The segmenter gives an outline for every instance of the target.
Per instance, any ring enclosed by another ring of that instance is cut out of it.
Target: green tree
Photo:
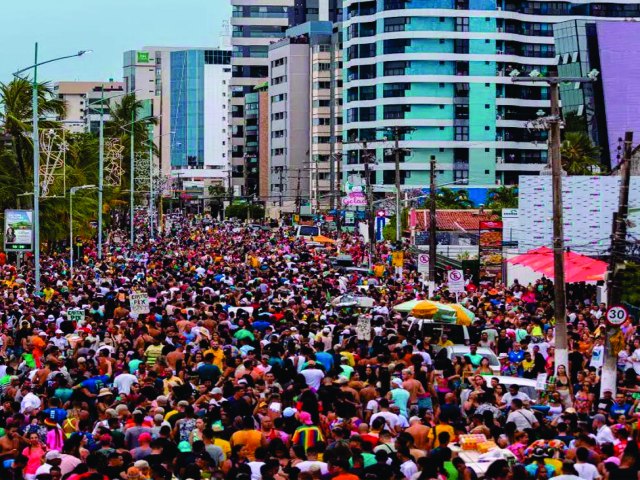
[[[564,130],[565,134],[570,132],[577,133],[587,133],[587,125],[585,116],[581,116],[574,112],[569,112],[564,115]]]
[[[31,138],[32,132],[32,84],[28,79],[17,78],[8,83],[0,83],[0,122],[3,126],[5,133],[10,136],[14,151],[16,171],[20,174],[21,179],[24,183],[32,172],[32,166],[33,146]],[[55,96],[50,86],[47,82],[38,84],[38,117],[58,117],[63,115],[65,111],[65,103]],[[61,126],[56,122],[43,119],[40,123],[40,128],[53,128]]]
[[[437,192],[436,199],[436,206],[440,209],[468,209],[473,208],[473,202],[469,199],[467,190],[462,189],[458,190],[450,189],[442,189]]]
[[[105,123],[105,137],[118,138],[125,147],[124,156],[127,171],[130,164],[130,137],[132,130],[134,137],[134,148],[135,152],[148,152],[149,148],[149,129],[158,123],[155,117],[144,116],[143,112],[145,105],[143,101],[137,100],[134,94],[129,94],[121,98],[119,102],[111,106],[109,110],[110,120]],[[153,155],[158,156],[157,146],[153,144]]]
[[[486,207],[495,212],[499,212],[504,208],[518,208],[518,193],[516,187],[502,186],[496,189],[491,189],[488,194],[488,198]]]
[[[563,169],[570,175],[592,175],[595,169],[602,169],[602,165],[600,161],[600,148],[595,146],[587,134],[583,133],[570,132],[566,134],[561,146],[561,156]]]

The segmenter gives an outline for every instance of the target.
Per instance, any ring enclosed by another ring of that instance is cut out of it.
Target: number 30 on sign
[[[606,315],[606,320],[607,324],[614,327],[618,327],[622,325],[626,321],[628,317],[628,313],[626,309],[622,306],[612,306],[607,310]]]

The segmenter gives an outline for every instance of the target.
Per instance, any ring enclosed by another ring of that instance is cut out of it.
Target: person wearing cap
[[[69,341],[63,336],[64,332],[59,328],[55,330],[55,336],[49,339],[49,342],[56,346],[62,351],[64,351],[69,348]]]
[[[307,412],[302,411],[299,415],[299,420],[301,424],[295,431],[291,439],[291,444],[294,445],[302,446],[305,451],[310,447],[315,447],[320,442],[324,442],[324,437],[320,429],[314,425],[311,415]]]
[[[60,452],[56,450],[50,450],[45,453],[44,459],[44,463],[36,470],[35,475],[36,479],[40,475],[50,473],[51,467],[59,467],[61,463],[62,458]]]
[[[402,379],[396,377],[391,380],[391,390],[387,394],[387,398],[389,402],[395,404],[400,409],[400,414],[407,418],[409,417],[408,408],[410,398],[410,394],[407,390],[403,388],[403,383]]]

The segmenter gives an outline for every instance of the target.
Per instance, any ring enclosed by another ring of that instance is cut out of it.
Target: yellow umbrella
[[[422,300],[416,304],[410,312],[410,315],[420,318],[430,318],[434,316],[440,309],[440,305],[435,302],[427,300]]]
[[[456,313],[456,324],[461,325],[468,326],[472,324],[475,319],[475,315],[470,311],[466,308],[461,305],[457,304],[449,304],[448,306],[454,309]]]
[[[332,239],[322,235],[317,236],[312,237],[313,242],[321,243],[325,243],[332,244],[336,242]]]

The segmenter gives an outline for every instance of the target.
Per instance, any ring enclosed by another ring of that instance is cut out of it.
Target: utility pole
[[[436,190],[436,160],[433,156],[430,161],[430,193],[429,191],[430,202],[429,247],[429,280],[435,288],[436,274],[436,267],[437,245],[436,239],[437,229],[436,200],[437,193]]]
[[[568,359],[568,343],[566,313],[566,292],[564,262],[564,239],[563,216],[562,181],[561,145],[560,128],[561,117],[559,103],[559,86],[557,82],[550,85],[551,111],[550,132],[550,146],[552,178],[553,206],[553,245],[554,267],[554,302],[556,323],[555,328],[556,347],[555,358],[555,364],[556,372],[559,365],[564,365],[567,371],[569,370]]]
[[[332,159],[332,166],[334,161],[336,162],[335,168],[336,172],[337,181],[334,183],[337,183],[337,189],[336,185],[332,185],[331,190],[332,210],[336,207],[336,228],[338,232],[341,232],[341,205],[342,200],[341,196],[342,188],[342,182],[341,173],[343,154],[337,151]]]
[[[393,127],[393,128],[386,129],[391,132],[394,143],[395,180],[396,221],[396,242],[399,246],[402,239],[401,198],[401,172],[400,165],[402,149],[400,147],[399,143],[402,135],[412,132],[415,129],[411,127]]]
[[[296,199],[296,208],[298,217],[298,221],[300,220],[301,206],[301,175],[302,169],[300,168],[297,173]]]
[[[633,132],[629,131],[625,133],[623,158],[620,167],[620,175],[621,179],[619,195],[619,205],[618,212],[614,214],[614,225],[611,246],[611,251],[609,267],[607,274],[607,307],[618,306],[621,301],[621,290],[618,276],[620,263],[624,260],[626,248],[627,226],[627,219],[629,206],[630,166],[633,153],[632,146]],[[607,326],[604,349],[604,362],[601,378],[600,393],[602,397],[605,391],[611,391],[615,396],[617,384],[617,353],[613,351],[611,339],[619,331],[619,327]]]
[[[135,149],[134,138],[136,110],[135,92],[132,103],[130,139],[130,248],[133,248],[135,238],[135,208],[134,201],[135,179]]]
[[[363,145],[362,158],[364,162],[365,181],[367,204],[366,215],[365,217],[367,221],[369,240],[369,252],[370,258],[369,263],[370,267],[373,267],[375,252],[375,238],[373,206],[373,194],[371,186],[370,163],[375,162],[375,154],[371,154],[367,152],[367,141],[363,141]]]
[[[537,75],[526,77],[518,77],[516,70],[511,82],[518,83],[543,83],[548,85],[550,89],[551,112],[550,116],[535,120],[538,124],[549,129],[550,133],[549,146],[550,163],[552,179],[553,205],[553,243],[554,265],[554,306],[555,328],[555,354],[554,359],[555,371],[562,364],[569,373],[568,345],[564,259],[563,209],[562,202],[562,178],[563,174],[560,149],[561,145],[560,129],[562,120],[560,115],[559,94],[559,84],[564,82],[575,83],[590,83],[595,81],[597,74],[590,73],[588,77],[544,77]]]

